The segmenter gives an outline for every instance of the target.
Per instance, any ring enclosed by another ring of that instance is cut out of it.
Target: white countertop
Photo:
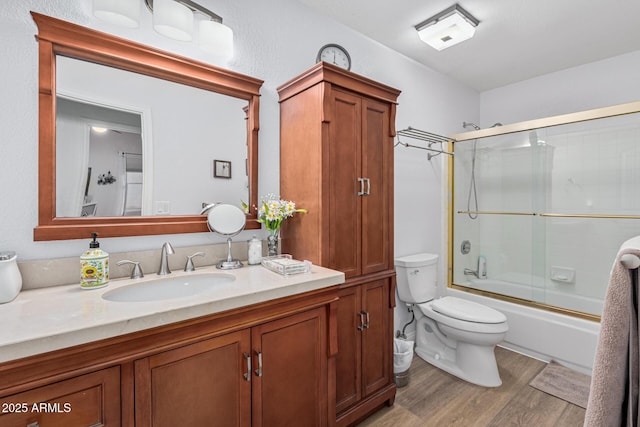
[[[0,362],[3,362],[173,323],[210,314],[332,286],[345,282],[344,273],[316,266],[308,273],[284,277],[261,266],[246,266],[240,269],[221,271],[212,266],[199,268],[194,272],[173,271],[171,277],[193,274],[221,272],[235,276],[235,280],[197,295],[166,300],[145,302],[116,302],[103,299],[101,295],[120,287],[164,277],[150,274],[141,279],[113,279],[105,288],[82,290],[78,284],[23,291],[14,301],[0,305]]]

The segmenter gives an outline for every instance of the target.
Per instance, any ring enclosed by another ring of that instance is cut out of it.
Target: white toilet
[[[501,385],[494,352],[495,345],[503,340],[508,330],[507,320],[504,314],[484,305],[454,297],[448,296],[436,299],[437,291],[436,283],[438,255],[424,253],[396,258],[397,287],[400,300],[405,303],[412,304],[417,321],[416,332],[416,354],[424,360],[437,367],[468,382],[487,387],[496,387]]]

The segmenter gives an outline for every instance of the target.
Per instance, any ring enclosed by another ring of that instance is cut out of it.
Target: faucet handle
[[[195,271],[195,266],[193,262],[192,258],[198,256],[203,256],[206,254],[203,252],[197,252],[190,256],[187,256],[187,260],[184,269],[185,272],[188,272]]]
[[[144,277],[144,275],[142,269],[140,265],[140,262],[128,260],[122,260],[116,263],[118,264],[116,265],[133,264],[133,267],[131,273],[130,278],[135,279]]]

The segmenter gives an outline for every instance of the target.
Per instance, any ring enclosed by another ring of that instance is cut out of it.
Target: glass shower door
[[[518,131],[508,126],[504,133],[475,139],[460,140],[454,144],[452,200],[451,205],[452,237],[450,244],[452,264],[451,284],[470,290],[560,310],[564,312],[599,316],[611,266],[621,242],[640,234],[640,113],[636,112]]]

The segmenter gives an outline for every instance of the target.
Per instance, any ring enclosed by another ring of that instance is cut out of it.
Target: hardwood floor
[[[546,366],[544,362],[502,348],[496,347],[496,356],[503,385],[496,388],[485,388],[468,383],[430,365],[415,355],[410,370],[410,381],[408,386],[398,389],[395,404],[391,407],[385,407],[358,425],[360,427],[421,427],[431,426],[446,427],[451,426],[468,427],[537,426],[535,427],[554,426],[569,427],[583,425],[585,410],[579,407],[535,389],[527,384]]]

